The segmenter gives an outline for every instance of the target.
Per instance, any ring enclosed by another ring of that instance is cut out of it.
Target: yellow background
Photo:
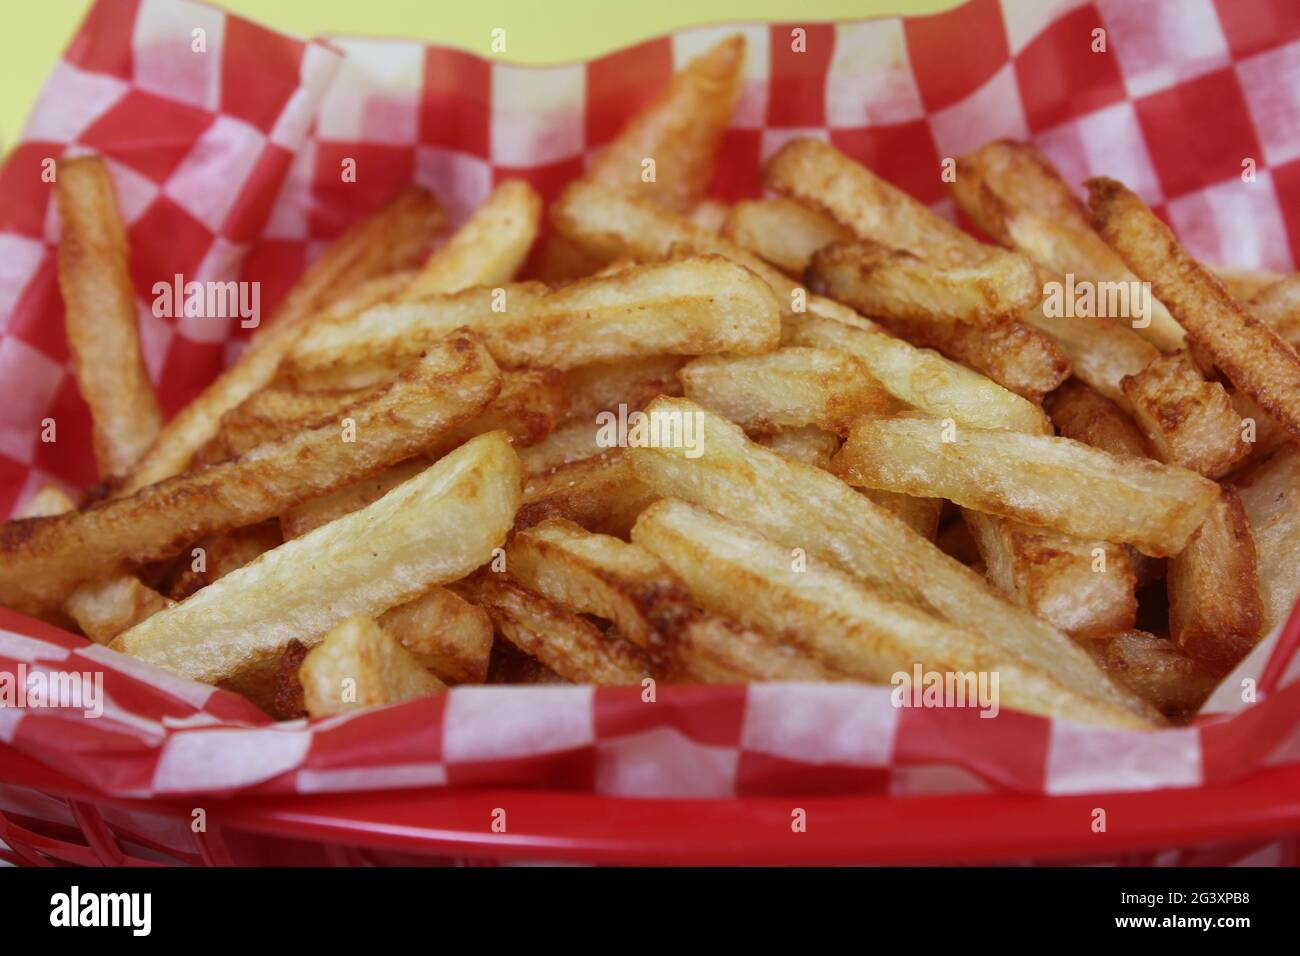
[[[583,59],[688,25],[744,20],[786,21],[847,20],[894,14],[925,14],[956,7],[961,0],[657,0],[214,0],[216,5],[278,29],[306,36],[331,32],[409,37],[488,53],[492,29],[506,28],[507,52],[500,59],[526,63],[560,62]],[[90,0],[15,0],[5,5],[0,41],[0,60],[5,74],[0,84],[0,151],[13,144],[44,80],[90,6]]]

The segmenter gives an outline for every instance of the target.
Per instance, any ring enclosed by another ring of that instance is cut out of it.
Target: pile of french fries
[[[822,141],[792,140],[765,164],[766,197],[726,207],[705,197],[741,81],[744,42],[732,37],[689,64],[548,209],[526,183],[507,181],[449,238],[436,198],[412,186],[344,235],[313,265],[236,363],[165,425],[141,360],[124,230],[104,165],[90,157],[60,163],[60,276],[77,379],[94,418],[94,454],[103,480],[80,505],[50,487],[0,530],[0,601],[179,674],[241,692],[279,718],[328,715],[486,682],[644,685],[648,682],[891,681],[901,672],[997,672],[1005,707],[1097,725],[1143,729],[1185,719],[1296,603],[1300,576],[1300,277],[1218,272],[1193,260],[1135,194],[1111,179],[1092,180],[1086,207],[1032,146],[997,141],[960,159],[951,197],[988,243],[959,228]],[[1149,283],[1155,298],[1142,323],[1113,315],[1056,317],[1043,305],[1048,282]],[[608,441],[608,422],[633,414],[695,428],[696,441]]]

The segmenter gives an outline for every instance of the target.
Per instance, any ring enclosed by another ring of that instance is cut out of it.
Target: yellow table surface
[[[498,59],[525,64],[582,60],[685,26],[732,21],[800,21],[850,20],[894,14],[925,15],[960,5],[958,0],[631,0],[220,0],[216,5],[281,30],[306,36],[330,33],[400,36],[447,44],[489,55],[493,29],[506,29],[507,50]],[[0,63],[4,64],[0,93],[0,154],[14,143],[43,82],[91,4],[91,0],[26,0],[6,4],[0,34]]]

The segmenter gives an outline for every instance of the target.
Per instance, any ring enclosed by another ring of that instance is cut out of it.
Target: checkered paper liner
[[[1132,184],[1198,255],[1213,261],[1290,271],[1300,257],[1300,10],[1283,0],[1107,0],[1098,3],[977,0],[943,16],[836,24],[733,25],[683,31],[582,64],[530,69],[490,63],[472,54],[412,42],[341,38],[306,43],[207,6],[174,0],[98,0],[52,75],[23,135],[0,171],[0,514],[10,512],[46,481],[80,488],[94,480],[88,415],[71,375],[53,259],[58,225],[40,172],[45,158],[92,150],[109,161],[128,225],[146,361],[168,414],[182,406],[239,351],[245,331],[213,319],[156,319],[145,304],[159,278],[260,280],[268,313],[313,255],[410,180],[431,188],[459,221],[503,178],[521,177],[551,198],[682,63],[736,29],[748,39],[747,78],[713,191],[724,200],[759,194],[759,163],[792,136],[822,136],[947,215],[939,163],[1001,135],[1035,141],[1074,183],[1103,172]],[[175,677],[28,618],[0,610],[0,671],[103,672],[107,702],[97,720],[72,710],[0,708],[0,741],[114,796],[309,792],[499,784],[642,796],[726,796],[783,792],[935,793],[1002,789],[1045,794],[1203,785],[1300,758],[1300,618],[1259,646],[1211,703],[1222,716],[1151,734],[1101,731],[1006,711],[989,721],[968,710],[895,709],[886,688],[842,686],[661,687],[652,704],[636,688],[466,687],[398,706],[310,722],[274,723],[241,698]],[[1242,710],[1240,677],[1258,678],[1260,701]],[[40,442],[41,421],[56,419],[58,442]],[[341,182],[343,159],[356,160],[357,182]],[[1092,52],[1094,29],[1105,29],[1108,53]],[[791,50],[793,29],[805,30],[805,53]],[[1255,160],[1255,181],[1242,181],[1243,159]]]

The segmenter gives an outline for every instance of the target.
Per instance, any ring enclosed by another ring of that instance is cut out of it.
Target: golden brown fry
[[[1267,633],[1285,622],[1300,595],[1300,447],[1290,443],[1236,482],[1249,523],[1259,561],[1258,576],[1264,614],[1263,633]]]
[[[1131,715],[1121,715],[1089,698],[1078,696],[1040,669],[1001,646],[869,588],[829,563],[809,559],[806,567],[795,567],[788,549],[746,527],[671,497],[649,507],[636,522],[632,540],[656,553],[685,580],[705,609],[793,641],[833,668],[853,678],[878,683],[895,683],[899,674],[910,675],[917,664],[926,670],[972,674],[998,673],[1000,702],[1025,711],[1105,724],[1141,726],[1141,721]]]
[[[673,680],[710,684],[733,684],[776,681],[816,682],[849,680],[846,676],[827,665],[799,646],[769,636],[758,631],[712,615],[700,615],[683,630],[671,647]]]
[[[601,455],[561,466],[529,478],[517,519],[517,527],[526,528],[552,517],[567,518],[592,531],[621,536],[629,529],[640,511],[657,496],[634,475],[624,450],[615,448],[602,451]]]
[[[1049,427],[1040,409],[1031,402],[981,375],[925,349],[920,349],[880,331],[850,327],[834,320],[807,314],[788,323],[786,337],[789,344],[842,351],[862,361],[870,374],[901,402],[940,418],[950,418],[959,423],[1044,434]]]
[[[936,538],[944,504],[943,499],[930,497],[919,497],[876,489],[860,489],[861,493],[881,507],[895,515],[920,536],[932,541]]]
[[[600,428],[592,421],[574,423],[557,430],[541,442],[531,447],[520,449],[520,456],[530,477],[543,475],[559,467],[602,455],[608,450],[599,445]]]
[[[757,277],[721,257],[711,256],[640,267],[608,276],[590,278],[552,290],[536,284],[516,284],[499,289],[477,288],[461,293],[378,307],[344,321],[313,325],[301,339],[286,363],[285,375],[309,388],[317,376],[342,367],[358,369],[351,385],[368,384],[389,374],[393,366],[411,358],[456,327],[466,326],[481,332],[491,354],[505,365],[566,369],[588,363],[661,354],[704,354],[723,351],[758,352],[774,349],[779,339],[779,308],[769,288]]]
[[[735,35],[721,41],[674,75],[667,88],[647,107],[641,111],[592,164],[584,179],[640,196],[667,208],[686,213],[703,195],[713,178],[717,153],[740,93],[745,47],[743,36]],[[646,159],[653,161],[653,178],[647,181]]]
[[[622,635],[648,653],[653,661],[667,661],[669,644],[694,615],[694,603],[684,584],[657,558],[640,547],[610,536],[588,532],[578,525],[565,519],[550,519],[515,533],[507,552],[507,562],[511,576],[525,586],[575,613],[595,615],[614,624]]]
[[[1143,459],[1120,458],[1068,439],[962,427],[945,432],[942,424],[931,419],[897,418],[893,419],[858,419],[832,465],[832,470],[852,484],[910,494],[945,498],[966,507],[1086,539],[1128,543],[1155,557],[1180,553],[1217,498],[1216,485],[1188,470]]]
[[[1128,403],[1121,386],[1123,377],[1139,373],[1161,354],[1155,347],[1132,331],[1108,318],[1098,317],[1048,318],[1040,306],[1022,313],[1021,319],[1027,325],[1051,337],[1067,357],[1074,375],[1103,396],[1124,406]]]
[[[689,218],[699,226],[713,232],[720,232],[729,212],[729,208],[727,204],[718,200],[706,199],[697,203],[688,213]]]
[[[762,431],[811,425],[834,432],[843,432],[855,417],[887,411],[891,403],[889,395],[871,376],[864,363],[843,352],[791,346],[758,356],[720,356],[695,359],[678,372],[686,397],[736,422],[747,430]]]
[[[1205,381],[1186,352],[1176,352],[1157,357],[1144,370],[1121,380],[1121,388],[1130,405],[1134,419],[1147,435],[1158,459],[1191,469],[1209,477],[1218,477],[1230,471],[1252,448],[1244,439],[1242,420],[1221,384]]]
[[[222,414],[271,381],[282,358],[287,354],[303,329],[330,300],[370,279],[416,264],[445,219],[433,196],[419,187],[408,187],[382,208],[345,232],[307,271],[277,310],[271,323],[259,333],[238,360],[166,424],[150,448],[133,467],[116,492],[124,496],[184,471],[196,451],[216,434]]]
[[[1171,640],[1140,631],[1131,631],[1117,636],[1106,643],[1102,660],[1108,674],[1117,682],[1149,702],[1173,721],[1181,721],[1194,715],[1219,682],[1219,678],[1185,653]]]
[[[1263,410],[1247,395],[1233,390],[1230,394],[1230,399],[1242,425],[1243,439],[1253,447],[1248,460],[1261,461],[1282,445],[1289,441],[1289,435],[1272,416]]]
[[[676,374],[687,360],[679,356],[655,356],[647,358],[581,366],[570,371],[568,375],[572,396],[569,408],[563,419],[565,423],[594,423],[598,412],[618,409],[621,403],[630,411],[639,409],[660,394],[681,395],[681,386]]]
[[[811,290],[852,306],[855,310],[878,320],[914,323],[947,322],[981,326],[992,325],[1014,318],[1040,301],[1042,293],[1034,267],[1022,256],[991,248],[986,258],[969,265],[936,266],[905,250],[892,249],[870,239],[830,244],[814,254],[810,263],[808,283]]]
[[[510,281],[521,266],[538,233],[542,208],[541,196],[523,180],[507,180],[498,185],[488,198],[446,243],[433,253],[401,296],[403,300],[417,299],[429,294],[456,292],[477,285],[493,285]]]
[[[1099,178],[1088,181],[1094,221],[1101,234],[1138,276],[1151,283],[1154,291],[1197,344],[1205,350],[1228,379],[1278,420],[1295,439],[1300,439],[1300,358],[1270,327],[1256,318],[1180,247],[1172,233],[1130,190],[1114,180]]]
[[[658,674],[644,651],[624,639],[612,627],[606,634],[588,619],[529,589],[506,574],[486,574],[475,593],[503,636],[519,650],[535,658],[566,681],[602,685],[634,685]]]
[[[1262,289],[1249,300],[1249,309],[1258,318],[1270,326],[1294,350],[1300,351],[1300,272],[1287,277]]]
[[[1255,548],[1248,520],[1237,491],[1225,486],[1219,500],[1185,550],[1169,562],[1167,575],[1170,633],[1184,651],[1213,673],[1226,674],[1251,650],[1262,635],[1263,617]]]
[[[413,599],[433,585],[456,580],[487,561],[504,541],[520,499],[521,467],[505,436],[498,432],[477,438],[369,506],[280,546],[170,609],[160,612],[118,637],[112,647],[187,677],[211,683],[235,683],[264,667],[271,670],[291,638],[313,646],[336,624],[356,615],[372,616]]]
[[[1043,154],[1028,144],[1000,139],[958,159],[957,174],[950,187],[954,200],[979,228],[1000,243],[1023,254],[1054,275],[1071,276],[1077,285],[1087,284],[1097,291],[1099,304],[1104,289],[1138,281],[1121,260],[1091,227],[1086,209]],[[1140,335],[1165,352],[1184,348],[1185,333],[1160,301],[1152,300],[1149,324],[1133,326]],[[1109,315],[1112,320],[1129,319],[1133,316]]]
[[[64,607],[86,636],[97,643],[107,645],[120,634],[156,613],[173,606],[173,602],[150,588],[132,575],[122,575],[100,582],[83,585],[74,591],[64,603]]]
[[[1135,576],[1125,547],[1096,541],[1087,541],[966,509],[961,514],[972,533],[989,578],[1003,593],[1074,638],[1099,638],[1132,629],[1136,619]]]
[[[840,446],[840,440],[836,434],[814,427],[780,429],[757,438],[758,443],[784,456],[801,463],[827,469],[833,456]]]
[[[1071,379],[1046,398],[1045,406],[1053,424],[1060,435],[1120,456],[1150,457],[1145,440],[1140,430],[1120,407],[1080,381]]]
[[[61,222],[61,239],[58,251],[59,283],[65,305],[65,323],[75,378],[92,415],[94,451],[101,478],[123,475],[154,442],[163,421],[140,349],[134,291],[128,268],[127,240],[109,171],[97,156],[61,160],[55,193]]]
[[[309,717],[321,717],[371,707],[388,705],[445,691],[446,685],[422,666],[416,657],[368,617],[358,616],[344,621],[333,628],[317,646],[308,651],[297,672],[303,689],[303,702]]]
[[[17,519],[46,517],[63,513],[74,509],[76,506],[72,499],[60,488],[53,484],[45,484],[13,515]]]
[[[285,510],[280,517],[280,529],[285,540],[299,537],[314,529],[365,507],[381,498],[394,488],[423,471],[433,463],[430,458],[420,455],[391,466],[384,470],[325,495],[304,501]]]
[[[384,612],[377,620],[383,630],[394,637],[419,660],[421,665],[449,684],[485,683],[493,638],[492,623],[483,609],[475,606],[448,588],[436,585],[414,599]]]
[[[130,565],[164,558],[204,535],[267,520],[300,501],[326,494],[433,446],[449,431],[484,408],[500,389],[501,376],[482,345],[469,334],[457,333],[446,340],[371,401],[356,408],[351,436],[332,425],[286,437],[229,462],[210,466],[142,490],[131,497],[98,502],[82,511],[53,517],[8,523],[0,528],[0,604],[54,603],[85,581],[113,576]]]
[[[792,276],[802,276],[815,252],[826,245],[851,239],[852,233],[840,224],[789,199],[778,198],[769,200],[742,200],[732,207],[722,228],[723,235]]]
[[[831,561],[862,580],[982,635],[988,642],[1050,674],[1072,699],[1086,699],[1122,724],[1143,723],[1130,696],[1112,687],[1084,652],[1060,632],[996,595],[986,582],[907,527],[903,522],[830,474],[793,461],[748,441],[740,428],[681,399],[660,398],[649,409],[694,411],[703,417],[706,437],[701,456],[691,459],[682,447],[632,448],[627,451],[638,475],[659,495],[678,496],[733,520],[747,523],[788,549],[802,548],[809,557]],[[786,566],[790,568],[791,552],[785,551]]]
[[[1267,270],[1202,263],[1203,267],[1215,275],[1231,295],[1243,302],[1247,302],[1267,288],[1287,278],[1285,275]]]
[[[988,250],[974,238],[828,144],[816,139],[795,139],[785,145],[767,161],[762,175],[765,187],[792,198],[834,219],[861,239],[873,240],[946,266],[966,265],[982,261]]]

